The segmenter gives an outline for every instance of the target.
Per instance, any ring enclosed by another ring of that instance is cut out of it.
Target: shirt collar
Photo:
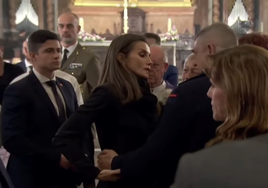
[[[32,64],[31,63],[26,60],[28,59],[25,59],[24,61],[25,63],[26,68],[27,67],[32,66]]]
[[[156,92],[161,91],[166,88],[166,82],[164,81],[163,80],[162,84],[154,88],[151,88],[151,91]]]
[[[69,48],[64,48],[63,46],[62,50],[62,54],[64,54],[64,49],[67,49],[68,50],[68,54],[72,54],[72,51],[73,53],[76,48],[78,44],[78,40],[74,45],[67,47]]]
[[[48,81],[49,81],[51,80],[41,74],[35,69],[33,67],[33,72],[40,82],[42,84]],[[56,81],[56,79],[55,74],[52,79],[50,79]]]

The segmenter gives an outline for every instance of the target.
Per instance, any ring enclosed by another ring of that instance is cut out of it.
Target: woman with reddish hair
[[[251,34],[247,34],[243,36],[239,39],[239,45],[248,44],[250,44],[265,48],[267,51],[268,49],[268,35],[263,33],[249,33]]]

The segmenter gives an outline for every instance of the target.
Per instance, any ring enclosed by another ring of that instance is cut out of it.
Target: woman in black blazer
[[[137,149],[143,145],[150,134],[154,131],[158,117],[157,112],[157,99],[150,91],[147,81],[148,75],[152,62],[150,58],[150,49],[144,37],[132,34],[126,34],[114,39],[108,49],[99,82],[99,86],[95,88],[91,96],[62,126],[54,138],[53,142],[76,170],[86,176],[87,180],[93,181],[96,177],[101,180],[110,180],[109,174],[113,174],[115,172],[107,170],[101,171],[98,168],[94,167],[93,156],[85,156],[83,150],[82,134],[86,131],[90,131],[90,126],[95,122],[101,149],[112,149],[121,155]],[[122,179],[114,182],[100,181],[97,187],[106,188],[132,188],[151,187],[153,184],[149,176],[142,179]],[[94,153],[93,140],[92,135],[87,142],[91,142],[91,147],[92,154]]]

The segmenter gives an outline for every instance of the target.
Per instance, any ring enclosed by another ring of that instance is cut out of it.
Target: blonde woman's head
[[[260,47],[249,45],[243,45],[223,50],[216,54],[208,56],[207,63],[207,67],[205,71],[210,78],[212,85],[208,92],[208,96],[212,99],[213,118],[218,121],[225,121],[217,130],[217,137],[208,144],[211,145],[226,140],[244,139],[249,137],[268,132],[268,55],[268,51]]]

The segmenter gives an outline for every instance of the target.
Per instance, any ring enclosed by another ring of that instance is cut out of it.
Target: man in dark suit
[[[0,160],[0,188],[14,188],[14,187],[8,174],[3,163],[1,159]]]
[[[32,66],[33,67],[30,61],[29,53],[28,48],[28,44],[27,46],[28,37],[23,43],[22,47],[22,51],[24,58],[25,59],[20,60],[22,61],[16,64],[16,65],[22,68],[24,72],[28,72],[32,70]]]
[[[177,67],[173,65],[169,65],[163,77],[163,79],[169,83],[174,86],[177,86],[178,82],[178,69]],[[153,45],[161,45],[161,40],[158,34],[152,33],[147,33],[143,35],[147,40],[147,41],[150,46]]]
[[[62,50],[62,63],[61,70],[70,74],[77,78],[79,84],[81,84],[81,89],[84,101],[87,100],[93,88],[97,86],[98,81],[100,74],[100,67],[101,65],[97,57],[91,52],[87,50],[78,42],[77,35],[80,31],[81,27],[79,25],[79,18],[73,13],[63,13],[58,19],[58,31],[61,38],[61,43],[63,47]]]
[[[146,176],[147,173],[151,174],[155,173],[155,182],[154,187],[161,188],[168,188],[173,182],[177,164],[181,156],[188,152],[193,152],[204,148],[205,144],[211,139],[215,137],[215,130],[222,123],[213,121],[212,112],[211,101],[206,94],[211,85],[209,79],[206,75],[202,74],[180,84],[172,93],[167,101],[163,115],[157,128],[149,138],[144,146],[137,150],[128,154],[119,156],[112,150],[104,150],[98,157],[98,163],[101,168],[121,169],[121,178]],[[217,23],[209,26],[200,32],[196,39],[193,51],[198,57],[200,64],[205,67],[205,59],[207,55],[215,53],[219,50],[234,46],[238,44],[237,38],[233,30],[223,23]]]
[[[55,33],[45,30],[38,30],[31,35],[28,40],[28,45],[32,64],[34,68],[29,74],[25,74],[9,85],[5,92],[2,107],[2,127],[3,144],[6,150],[11,154],[7,165],[7,169],[15,188],[76,188],[76,184],[81,182],[80,177],[70,169],[70,165],[66,158],[52,145],[51,141],[63,122],[77,109],[78,105],[76,94],[73,85],[68,81],[68,78],[55,76],[54,72],[61,67],[61,48],[59,39]]]

